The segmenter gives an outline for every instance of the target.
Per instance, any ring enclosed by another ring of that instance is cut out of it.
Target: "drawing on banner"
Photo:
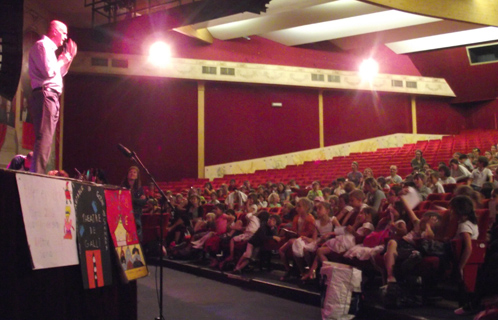
[[[114,235],[116,239],[117,246],[125,246],[127,243],[128,233],[124,227],[121,214],[120,216],[119,214],[118,220],[118,224],[114,231]]]
[[[100,287],[104,286],[104,281],[102,263],[101,254],[100,250],[87,250],[86,253],[86,260],[87,264],[86,268],[88,275],[87,274],[89,284],[89,288],[93,288]]]
[[[72,186],[69,181],[48,177],[41,177],[19,172],[16,176],[27,239],[29,246],[34,269],[41,269],[75,265],[79,263],[77,250],[76,239],[72,234],[75,230],[75,212],[72,199]]]
[[[106,205],[103,188],[79,183],[73,182],[73,201],[76,214],[78,243],[84,287],[92,289],[112,284],[112,268],[110,256],[110,243],[107,230]]]
[[[132,269],[145,267],[144,258],[141,249],[140,245],[136,244],[138,245],[127,246],[116,248],[116,251],[119,257],[120,263],[123,270],[127,271]],[[125,253],[126,250],[126,255]]]
[[[138,239],[134,217],[130,190],[105,190],[108,225],[115,248],[116,254],[123,272],[125,282],[146,276],[148,272],[142,250]]]
[[[75,230],[75,228],[73,225],[73,221],[71,218],[71,208],[70,206],[66,206],[65,212],[64,229],[64,237],[62,238],[69,240],[73,239],[71,230]]]
[[[72,203],[71,198],[71,193],[69,189],[69,185],[70,181],[66,181],[66,188],[64,189],[66,200],[66,204],[70,204]]]

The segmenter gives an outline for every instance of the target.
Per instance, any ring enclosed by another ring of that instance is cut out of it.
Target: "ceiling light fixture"
[[[359,70],[359,72],[360,76],[364,82],[365,81],[371,82],[375,77],[378,73],[379,69],[379,65],[378,64],[374,59],[370,58],[364,60],[363,61],[360,65]]]
[[[157,41],[150,46],[149,52],[149,56],[148,61],[154,65],[160,67],[164,67],[168,65],[170,65],[169,64],[171,60],[171,49],[169,45],[162,41]]]

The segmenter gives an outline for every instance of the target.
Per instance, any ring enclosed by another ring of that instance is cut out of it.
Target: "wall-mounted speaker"
[[[467,51],[469,59],[470,65],[476,65],[488,63],[494,63],[498,62],[498,43],[489,43],[481,45],[469,46],[467,47]]]

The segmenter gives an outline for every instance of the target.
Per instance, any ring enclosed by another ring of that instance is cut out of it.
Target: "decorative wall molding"
[[[149,63],[146,56],[121,54],[89,52],[79,52],[71,67],[71,72],[97,74],[147,76],[199,80],[278,85],[328,89],[356,90],[390,92],[417,95],[424,95],[448,97],[456,97],[445,79],[391,74],[379,74],[370,82],[363,82],[357,72],[272,65],[221,61],[172,58],[170,65],[160,68]]]
[[[405,144],[416,143],[417,141],[442,139],[443,135],[409,134],[399,134],[401,133],[367,139],[349,143],[291,153],[236,162],[214,165],[205,167],[205,178],[211,179],[222,177],[227,174],[242,174],[253,173],[257,170],[279,169],[284,168],[288,165],[300,165],[307,161],[329,160],[338,156],[346,156],[354,152],[368,152],[375,151],[379,148],[401,147]]]

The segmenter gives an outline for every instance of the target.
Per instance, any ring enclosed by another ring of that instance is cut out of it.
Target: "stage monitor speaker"
[[[22,48],[23,38],[23,0],[1,0],[0,3],[0,95],[8,100],[12,100],[16,93],[21,73],[22,65],[22,58],[23,52]]]

